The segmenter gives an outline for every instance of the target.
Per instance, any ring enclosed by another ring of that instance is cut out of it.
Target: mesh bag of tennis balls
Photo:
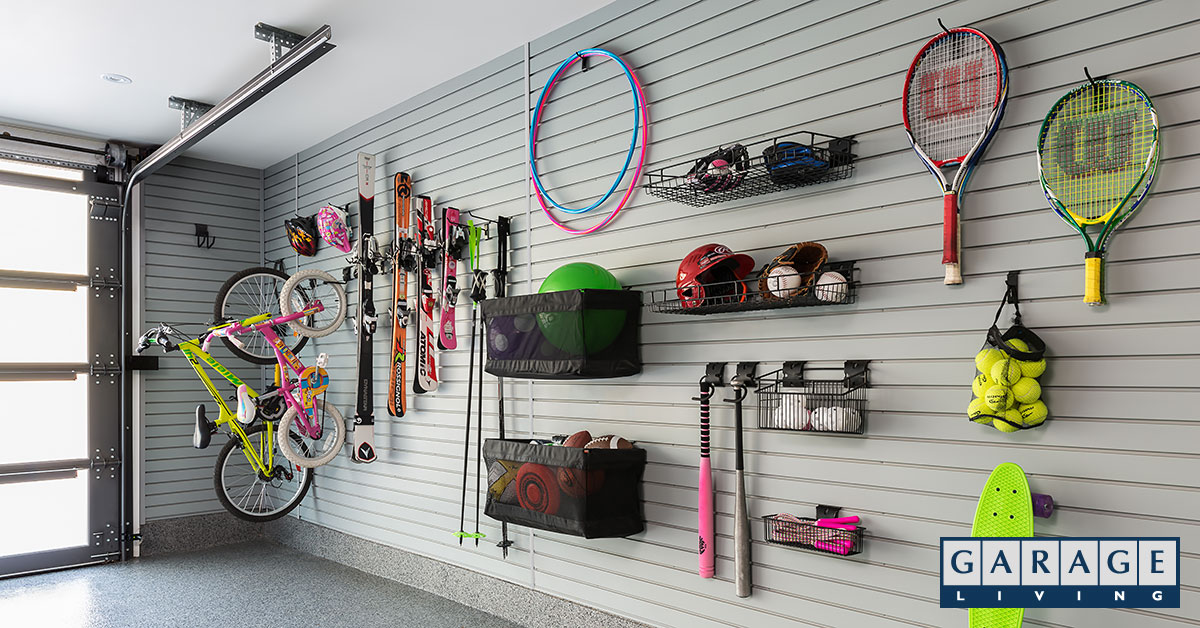
[[[1048,415],[1048,409],[1043,399],[1040,379],[1046,371],[1046,346],[1040,337],[1021,323],[1019,307],[1015,297],[1015,280],[1010,278],[1009,289],[983,344],[975,356],[975,375],[971,383],[972,396],[967,406],[967,418],[973,422],[990,426],[1002,432],[1013,432],[1042,426]],[[1011,327],[1001,333],[998,323],[1005,306],[1011,302],[1016,310]]]

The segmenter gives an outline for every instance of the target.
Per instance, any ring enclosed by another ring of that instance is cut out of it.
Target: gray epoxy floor
[[[5,627],[108,628],[178,627],[183,628],[270,627],[289,628],[334,627],[510,628],[518,625],[432,594],[265,541],[257,541],[193,552],[153,556],[126,563],[103,565],[0,580],[0,625]]]

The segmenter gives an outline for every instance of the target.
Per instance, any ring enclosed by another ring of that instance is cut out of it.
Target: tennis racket
[[[699,575],[704,578],[712,578],[715,574],[715,517],[710,454],[710,400],[713,394],[713,386],[702,378],[700,382],[700,395],[698,399],[700,403],[700,456],[698,508],[699,512]]]
[[[915,58],[906,76],[903,99],[903,115],[905,128],[912,147],[941,185],[944,200],[943,261],[945,268],[945,285],[961,284],[961,227],[959,221],[959,198],[975,166],[998,127],[1003,116],[1008,86],[1006,61],[999,45],[979,30],[958,27],[947,31],[928,41]]]
[[[1108,243],[1116,229],[1136,212],[1153,182],[1159,159],[1159,126],[1156,112],[1148,96],[1137,85],[1117,80],[1099,80],[1077,87],[1062,97],[1049,111],[1039,132],[1038,147],[1039,174],[1043,192],[1056,214],[1083,237],[1086,244],[1084,302],[1096,307],[1104,302],[1102,283],[1104,254]],[[1100,224],[1100,230],[1094,239],[1088,234],[1088,227]]]

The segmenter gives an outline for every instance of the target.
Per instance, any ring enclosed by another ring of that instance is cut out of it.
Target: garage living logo
[[[1179,561],[1179,542],[1177,538],[1009,538],[986,539],[974,538],[941,538],[941,607],[946,608],[1180,608]]]

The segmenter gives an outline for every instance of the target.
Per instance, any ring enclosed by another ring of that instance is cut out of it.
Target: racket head
[[[914,148],[932,171],[950,165],[967,163],[986,142],[994,130],[1007,88],[1007,67],[995,42],[981,31],[969,28],[957,28],[937,35],[925,44],[915,57],[906,76],[902,104],[904,125]]]
[[[1077,87],[1061,97],[1049,111],[1039,131],[1038,144],[1039,175],[1044,194],[1054,210],[1068,223],[1080,230],[1087,225],[1103,223],[1118,225],[1134,213],[1147,192],[1157,167],[1159,126],[1156,112],[1148,96],[1134,84],[1117,80],[1098,80]],[[1106,235],[1113,229],[1106,226]]]

